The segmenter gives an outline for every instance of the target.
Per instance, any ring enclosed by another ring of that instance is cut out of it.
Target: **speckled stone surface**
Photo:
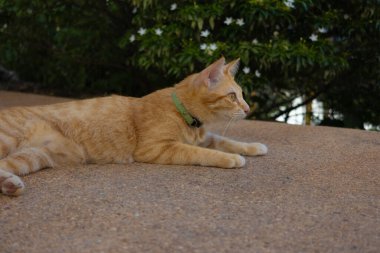
[[[245,168],[228,170],[193,166],[168,166],[144,164],[88,166],[45,170],[24,177],[27,189],[25,194],[15,199],[0,195],[0,252],[153,252],[368,252],[380,252],[380,133],[336,128],[291,126],[277,123],[242,121],[232,126],[226,135],[242,141],[258,141],[269,145],[268,156],[248,158]],[[13,93],[11,97],[0,91],[0,107],[30,102],[34,104],[58,101],[53,98]],[[216,127],[216,133],[222,130]]]

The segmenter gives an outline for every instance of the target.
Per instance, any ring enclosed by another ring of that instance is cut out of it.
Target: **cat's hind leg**
[[[85,157],[83,149],[79,145],[63,136],[60,132],[54,129],[44,122],[40,122],[31,128],[28,135],[25,136],[25,140],[21,143],[19,149],[1,160],[0,161],[0,187],[2,194],[19,196],[24,190],[24,185],[20,178],[15,175],[25,175],[39,170],[45,168],[61,165],[80,164],[85,162]]]
[[[8,119],[0,116],[0,123],[1,121],[0,130],[0,192],[3,192],[5,194],[17,195],[21,194],[24,188],[24,184],[20,178],[12,173],[8,171],[3,170],[2,164],[4,160],[1,160],[16,150],[19,143],[19,139],[15,126],[11,125]]]
[[[52,167],[54,164],[53,160],[50,157],[48,151],[46,147],[40,148],[34,148],[25,148],[15,152],[0,161],[0,188],[2,193],[8,195],[19,195],[23,192],[24,188],[24,184],[20,178],[15,175],[25,175],[47,167]]]
[[[13,153],[0,161],[0,187],[2,194],[19,196],[24,190],[24,185],[21,179],[17,175],[25,175],[39,170],[44,168],[53,167],[57,165],[64,165],[84,163],[84,157],[79,150],[73,148],[74,145],[68,141],[67,143],[50,143],[41,147],[27,147]]]
[[[5,157],[14,150],[15,150],[18,144],[18,140],[16,136],[5,130],[0,125],[0,159],[4,158]]]

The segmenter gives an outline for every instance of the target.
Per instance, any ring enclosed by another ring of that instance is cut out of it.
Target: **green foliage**
[[[174,5],[174,1],[140,0],[125,1],[121,0],[91,1],[87,0],[58,0],[54,1],[36,0],[0,0],[0,65],[16,70],[23,79],[42,84],[42,89],[61,95],[78,96],[82,94],[106,94],[115,92],[130,95],[139,96],[160,88],[171,85],[192,72],[201,70],[204,66],[224,55],[229,60],[240,57],[242,64],[238,79],[255,110],[250,117],[262,119],[274,119],[280,115],[286,115],[293,108],[292,101],[297,97],[303,96],[306,102],[314,98],[321,99],[330,109],[342,112],[347,126],[362,127],[364,122],[380,125],[379,90],[380,69],[379,42],[380,21],[378,1],[363,0],[337,1],[288,0],[210,1],[180,1]]]

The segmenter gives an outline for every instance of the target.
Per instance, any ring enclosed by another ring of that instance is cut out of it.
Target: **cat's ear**
[[[240,64],[240,58],[237,59],[231,62],[225,66],[225,70],[232,76],[235,76],[238,71]]]
[[[207,68],[200,72],[194,81],[194,84],[198,86],[204,85],[209,88],[211,88],[215,86],[220,80],[223,75],[223,71],[225,62],[225,58],[221,56],[221,58],[210,65]]]

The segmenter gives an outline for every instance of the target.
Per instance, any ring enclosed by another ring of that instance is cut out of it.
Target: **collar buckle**
[[[202,122],[201,122],[196,118],[192,116],[193,118],[193,122],[191,124],[192,127],[194,127],[198,128],[202,126]]]

